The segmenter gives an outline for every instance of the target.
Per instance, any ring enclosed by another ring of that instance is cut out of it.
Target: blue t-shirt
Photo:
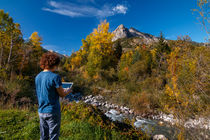
[[[37,75],[35,79],[36,91],[37,96],[38,100],[39,107],[38,110],[39,113],[52,113],[52,114],[56,113],[60,113],[60,108],[59,95],[56,89],[57,88],[62,85],[61,79],[59,75],[54,73],[50,71],[42,71]]]

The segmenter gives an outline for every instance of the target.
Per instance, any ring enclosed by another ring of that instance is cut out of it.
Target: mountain
[[[139,40],[141,43],[150,44],[158,41],[158,38],[150,34],[144,33],[139,31],[134,28],[129,28],[129,29],[127,28],[122,24],[120,25],[112,32],[114,35],[113,39],[111,40],[114,41],[115,41],[119,39],[126,38],[134,38],[134,37],[141,40]]]
[[[64,55],[52,50],[46,50],[48,51],[56,54],[61,58],[67,57],[68,56]]]

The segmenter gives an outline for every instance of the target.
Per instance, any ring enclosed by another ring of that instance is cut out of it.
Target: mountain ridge
[[[136,29],[132,27],[128,29],[129,28],[127,28],[122,24],[120,25],[112,32],[114,35],[113,39],[111,40],[114,41],[115,41],[119,39],[125,38],[129,38],[136,37],[142,39],[143,43],[148,44],[150,44],[158,41],[158,38],[150,34],[141,32]]]

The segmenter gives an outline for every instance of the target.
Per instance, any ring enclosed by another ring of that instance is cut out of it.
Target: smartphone
[[[73,82],[62,82],[62,86],[64,89],[68,89],[72,87],[73,86]]]

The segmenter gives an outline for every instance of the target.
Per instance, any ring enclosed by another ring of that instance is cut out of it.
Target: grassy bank
[[[63,140],[76,140],[78,139],[83,140],[83,139],[87,140],[96,139],[96,140],[103,139],[142,139],[146,139],[146,136],[143,136],[142,132],[135,130],[131,125],[124,123],[115,123],[111,121],[105,116],[104,116],[102,112],[96,108],[82,103],[70,103],[72,104],[62,106],[61,130],[61,134],[60,139]],[[38,111],[27,109],[22,110],[18,109],[11,109],[7,110],[1,109],[0,112],[0,139],[6,140],[11,139],[19,139],[34,140],[39,139],[39,118],[37,112]]]

